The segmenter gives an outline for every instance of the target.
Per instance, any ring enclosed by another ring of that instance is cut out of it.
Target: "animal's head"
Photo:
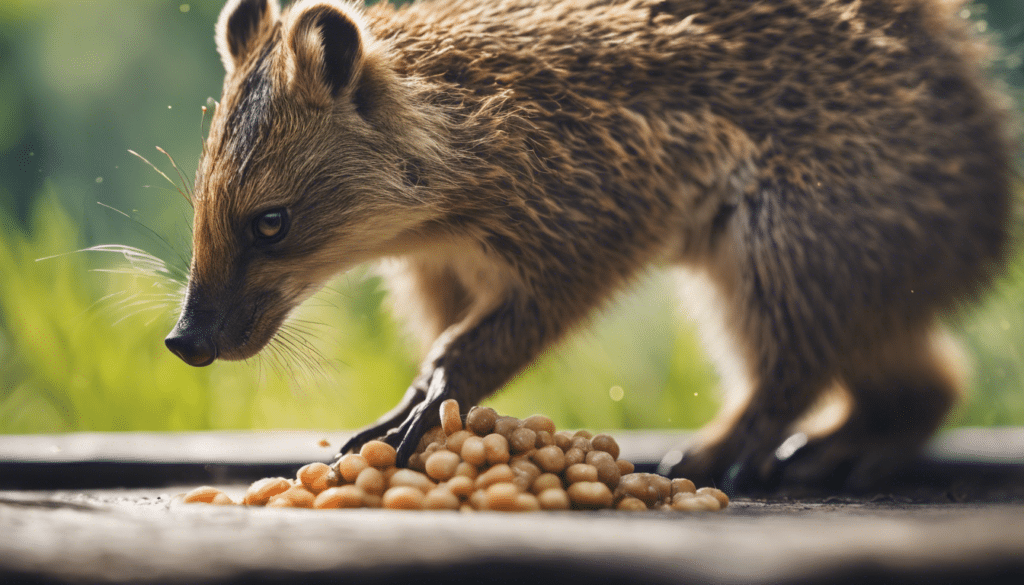
[[[166,340],[168,348],[192,366],[204,366],[217,359],[245,359],[257,353],[271,340],[290,312],[334,274],[365,260],[401,251],[430,216],[415,170],[435,150],[408,99],[408,87],[389,69],[385,50],[371,38],[357,8],[327,0],[301,1],[282,14],[274,0],[231,0],[224,8],[216,29],[217,43],[226,71],[222,98],[214,114],[197,174],[194,202],[193,254],[187,290],[179,321]]]

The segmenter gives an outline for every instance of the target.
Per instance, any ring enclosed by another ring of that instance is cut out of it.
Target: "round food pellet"
[[[642,501],[631,496],[628,496],[621,499],[615,509],[626,511],[645,511],[648,509],[646,504]]]
[[[320,462],[316,462],[305,465],[297,471],[297,478],[302,484],[307,489],[315,494],[318,494],[328,488],[337,484],[337,477],[334,472],[327,464]]]
[[[484,464],[487,460],[487,451],[482,438],[476,436],[467,438],[464,442],[461,454],[463,461],[471,465],[478,467]]]
[[[497,433],[492,433],[483,438],[483,442],[485,450],[486,460],[489,464],[493,465],[508,462],[510,458],[509,445],[505,436]]]
[[[548,446],[554,446],[554,439],[552,434],[546,431],[542,430],[540,431],[536,431],[536,435],[535,448],[539,449]]]
[[[571,446],[572,434],[567,431],[562,431],[553,434],[554,444],[564,451],[567,451]]]
[[[583,482],[598,482],[598,473],[596,467],[583,463],[579,463],[571,466],[566,469],[564,474],[566,481],[570,483]]]
[[[450,492],[461,499],[468,498],[475,488],[475,483],[473,479],[460,475],[456,475],[446,482],[446,486]]]
[[[606,434],[597,434],[591,440],[592,449],[608,453],[613,459],[617,459],[620,453],[619,446],[615,440],[610,436]]]
[[[318,509],[353,508],[358,508],[362,506],[364,498],[366,495],[363,490],[353,485],[345,485],[341,486],[328,488],[317,495],[313,503],[313,508]]]
[[[507,439],[510,438],[512,432],[520,426],[521,422],[519,419],[509,416],[502,416],[497,418],[494,424],[494,430],[491,432],[501,435]]]
[[[386,486],[386,480],[385,476],[380,470],[373,467],[367,467],[360,473],[354,483],[358,487],[366,493],[379,496],[383,494]]]
[[[616,494],[634,497],[641,500],[649,507],[653,505],[662,499],[657,488],[651,484],[648,476],[652,474],[636,473],[622,476],[616,490]]]
[[[580,429],[576,431],[572,436],[576,438],[580,437],[590,440],[594,435],[589,431]]]
[[[713,497],[718,501],[720,508],[724,508],[728,506],[730,502],[729,496],[726,493],[719,489],[711,487],[702,487],[704,488],[697,489],[695,493],[700,496],[706,495]]]
[[[634,473],[635,467],[633,463],[627,460],[620,459],[615,462],[618,466],[620,471],[620,475],[625,475],[629,474]]]
[[[534,481],[531,487],[531,491],[535,494],[539,494],[548,489],[562,489],[563,487],[561,478],[557,475],[553,473],[544,473],[537,477]]]
[[[454,399],[448,399],[441,403],[440,408],[440,417],[442,430],[447,437],[454,433],[463,430],[463,426],[460,414],[459,402]]]
[[[419,489],[414,487],[401,485],[389,488],[384,494],[382,500],[382,507],[388,509],[402,509],[415,510],[422,509],[425,496],[424,492]]]
[[[465,440],[474,434],[467,430],[462,430],[454,433],[447,438],[446,445],[447,450],[460,455],[464,444]]]
[[[475,406],[468,412],[466,420],[466,427],[478,436],[485,436],[493,431],[495,422],[498,417],[497,413],[493,409],[486,407]]]
[[[266,478],[257,481],[250,485],[243,500],[243,504],[258,506],[266,505],[272,497],[284,492],[292,487],[291,483],[287,479],[280,477],[274,478]]]
[[[550,445],[539,449],[533,454],[532,459],[543,471],[551,473],[560,473],[566,468],[566,458],[565,454],[561,449],[554,445]]]
[[[522,420],[522,427],[528,428],[536,432],[540,432],[543,431],[552,434],[556,432],[556,427],[553,421],[549,417],[539,414],[535,414]]]
[[[578,448],[572,447],[564,452],[565,467],[569,467],[573,465],[585,462],[585,452]]]
[[[570,502],[569,497],[566,491],[560,488],[551,488],[541,491],[537,496],[538,502],[541,508],[547,510],[567,510],[570,506]]]
[[[409,469],[399,469],[388,479],[388,487],[392,488],[400,486],[404,486],[413,487],[425,493],[436,487],[435,483],[423,473]]]
[[[613,500],[613,495],[608,486],[603,483],[592,481],[582,481],[573,484],[568,487],[567,491],[570,501],[578,507],[591,509],[611,507]]]
[[[214,498],[210,502],[210,504],[217,505],[234,505],[235,503],[230,496],[225,493],[221,492],[214,496]]]
[[[446,488],[438,487],[427,493],[422,503],[424,509],[443,510],[458,510],[461,504],[459,498]]]
[[[509,465],[505,464],[496,464],[482,473],[476,478],[475,483],[476,489],[484,489],[496,483],[511,483],[515,478],[515,474]]]
[[[671,480],[671,493],[673,497],[678,493],[695,493],[697,490],[695,485],[691,480],[684,478],[675,478]]]
[[[602,459],[596,465],[598,480],[612,488],[616,487],[620,481],[621,475],[618,465],[610,458],[606,460]]]
[[[385,468],[395,465],[396,457],[396,451],[394,447],[382,441],[370,441],[363,445],[360,453],[370,466],[377,468]]]
[[[610,462],[614,463],[614,460],[609,453],[603,451],[593,450],[594,451],[587,452],[585,456],[585,463],[592,465],[597,466],[599,462]]]
[[[354,482],[362,470],[370,466],[366,460],[361,454],[350,453],[341,457],[338,461],[336,465],[338,472],[345,481],[350,483]]]
[[[427,459],[425,467],[426,474],[431,478],[438,481],[446,481],[450,479],[455,475],[458,465],[461,461],[457,454],[447,450],[443,450],[434,453]]]
[[[293,486],[283,492],[274,496],[268,501],[267,506],[272,507],[283,507],[312,508],[315,500],[316,495],[299,485]]]
[[[538,500],[535,495],[528,493],[518,493],[515,499],[515,503],[514,507],[517,512],[526,512],[539,511],[541,508]]]
[[[455,472],[456,476],[463,476],[473,480],[479,475],[479,471],[478,467],[463,460],[457,467]]]
[[[489,510],[502,511],[514,511],[516,507],[517,496],[521,493],[513,483],[500,482],[493,484],[486,488],[486,505]]]
[[[223,493],[221,490],[211,486],[202,486],[192,490],[185,494],[183,501],[186,503],[211,503],[217,495]]]
[[[510,448],[513,453],[523,453],[535,448],[535,444],[537,435],[534,430],[525,427],[521,427],[512,431],[508,443]]]

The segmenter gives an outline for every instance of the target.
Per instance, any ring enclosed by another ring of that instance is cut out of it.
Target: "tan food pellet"
[[[624,496],[630,496],[641,500],[648,506],[653,505],[662,499],[657,488],[651,484],[647,474],[639,473],[633,473],[621,477],[616,492]]]
[[[432,479],[440,481],[446,481],[452,478],[455,474],[458,466],[461,461],[457,454],[447,450],[443,450],[434,453],[427,459],[425,467],[426,474]]]
[[[361,454],[350,453],[341,457],[336,464],[338,472],[346,482],[353,483],[361,472],[365,469],[370,466],[366,460]]]
[[[441,426],[446,436],[450,436],[452,434],[463,429],[458,401],[454,399],[448,399],[441,403],[440,408],[440,414]]]
[[[485,450],[486,461],[492,465],[504,463],[508,462],[510,458],[509,445],[505,436],[497,433],[492,433],[483,438],[483,442]]]
[[[312,508],[316,497],[313,493],[301,486],[293,486],[286,490],[270,498],[270,500],[267,504],[268,507],[283,507]]]
[[[565,467],[570,467],[573,465],[585,462],[585,452],[579,448],[573,447],[565,451],[564,455],[565,463]]]
[[[230,496],[223,492],[218,494],[211,500],[210,504],[217,505],[234,505],[235,503]]]
[[[678,493],[694,493],[697,491],[695,485],[691,480],[684,478],[676,478],[671,480],[671,493],[673,497]]]
[[[548,446],[554,446],[555,442],[552,434],[547,431],[542,430],[540,431],[536,431],[536,436],[535,447],[538,449]]]
[[[705,494],[700,495],[683,492],[674,497],[671,505],[672,509],[682,511],[716,511],[722,508],[719,502],[713,495]]]
[[[572,448],[578,449],[584,453],[586,453],[592,450],[592,445],[589,438],[582,436],[576,436],[572,439],[571,444]]]
[[[394,447],[382,441],[368,441],[361,449],[360,453],[371,467],[382,468],[393,466],[396,460],[396,452]]]
[[[554,444],[564,451],[567,451],[571,446],[572,434],[566,431],[562,431],[560,432],[556,432],[553,436]]]
[[[728,506],[730,502],[729,496],[719,489],[711,487],[702,487],[704,488],[697,489],[695,493],[698,495],[707,495],[715,498],[718,502],[721,508],[724,508]]]
[[[302,484],[307,489],[315,494],[318,494],[328,488],[337,484],[337,477],[335,473],[327,464],[320,462],[315,462],[303,466],[297,473],[297,478]]]
[[[463,461],[456,467],[456,476],[463,476],[473,480],[479,475],[479,468],[465,461]]]
[[[366,495],[363,490],[354,485],[343,485],[345,486],[332,487],[325,490],[317,495],[313,503],[313,508],[318,509],[351,508],[358,508],[363,506],[363,502]]]
[[[461,454],[463,461],[471,465],[478,467],[484,464],[487,460],[487,452],[482,438],[478,437],[469,437],[464,442]]]
[[[446,446],[447,450],[457,454],[460,454],[466,439],[474,435],[473,433],[467,430],[462,430],[454,433],[447,438]]]
[[[617,459],[620,453],[619,446],[615,440],[610,436],[606,434],[597,434],[591,440],[591,444],[593,449],[608,453],[613,459]]]
[[[513,483],[501,482],[495,483],[486,488],[486,504],[488,509],[499,511],[515,511],[517,498],[520,493],[518,489]]]
[[[583,482],[598,482],[598,474],[596,466],[580,463],[571,466],[566,469],[564,474],[566,481],[570,483]]]
[[[529,478],[530,485],[542,472],[540,468],[529,460],[527,459],[517,459],[509,463],[514,472],[523,474]]]
[[[466,427],[478,436],[484,436],[492,432],[495,422],[498,417],[497,413],[492,408],[475,406],[467,413]]]
[[[671,485],[671,481],[669,478],[655,474],[647,474],[649,478],[650,483],[658,492],[660,499],[667,500],[671,498],[672,494]]]
[[[473,509],[480,510],[487,510],[487,498],[486,491],[481,489],[477,489],[469,496],[468,502],[472,507]]]
[[[382,496],[375,494],[366,494],[363,499],[363,507],[368,508],[382,508]]]
[[[396,486],[388,489],[384,494],[382,500],[382,507],[388,509],[406,509],[415,510],[422,509],[425,496],[424,492],[414,487],[408,486]]]
[[[534,430],[525,427],[521,427],[516,429],[512,432],[508,441],[509,447],[513,453],[523,453],[535,448],[535,444],[537,435]]]
[[[250,505],[261,506],[267,504],[271,498],[287,490],[292,487],[290,482],[286,479],[281,477],[275,478],[266,478],[257,481],[250,485],[243,500],[243,504]]]
[[[609,453],[603,451],[593,450],[594,451],[587,452],[585,456],[585,463],[592,465],[597,466],[599,462],[605,461],[614,463],[614,460]]]
[[[538,502],[541,508],[547,510],[567,510],[570,506],[570,502],[569,497],[566,491],[560,488],[551,488],[541,491],[537,496]]]
[[[634,473],[635,467],[633,463],[627,460],[620,459],[615,462],[618,466],[620,471],[620,475],[625,475],[629,474]]]
[[[354,483],[358,487],[366,493],[379,496],[383,494],[386,486],[386,479],[384,474],[379,470],[373,467],[366,467],[358,476]]]
[[[528,493],[520,493],[516,495],[515,504],[515,510],[519,512],[526,512],[539,511],[541,508],[538,500],[535,495]]]
[[[550,445],[539,449],[533,454],[532,459],[543,471],[551,473],[560,473],[566,468],[566,455],[560,448],[554,445]]]
[[[392,488],[400,486],[404,486],[413,487],[425,493],[437,486],[429,477],[424,474],[410,469],[398,469],[391,477],[388,481],[388,487]]]
[[[211,503],[217,495],[223,493],[221,490],[210,486],[201,486],[190,491],[184,496],[183,503]]]
[[[449,480],[446,484],[446,486],[451,493],[462,499],[468,498],[475,488],[475,484],[474,480],[466,476],[456,475]]]
[[[631,496],[627,496],[620,501],[616,507],[617,510],[632,511],[645,511],[648,509],[646,504],[641,500]]]
[[[508,439],[513,431],[520,426],[521,422],[519,419],[509,416],[501,416],[496,419],[494,427],[493,433],[499,434]]]
[[[575,506],[586,508],[593,508],[610,507],[613,501],[613,495],[608,486],[603,483],[592,481],[582,481],[573,484],[568,487],[567,491],[570,500]]]
[[[618,485],[621,475],[618,465],[610,458],[606,460],[602,459],[594,466],[597,470],[597,476],[598,480],[612,488]]]
[[[572,434],[574,438],[581,437],[590,440],[594,435],[589,431],[581,429]]]
[[[438,487],[427,493],[422,503],[424,509],[429,509],[440,510],[444,509],[453,510],[458,510],[461,504],[459,498],[446,488]]]
[[[515,474],[509,465],[505,464],[499,464],[493,466],[479,475],[475,481],[475,485],[476,489],[485,489],[496,483],[511,483],[515,478]]]
[[[562,489],[562,481],[560,477],[553,473],[543,473],[534,480],[531,490],[534,494],[539,494],[548,489]]]
[[[538,414],[535,414],[523,419],[522,424],[523,427],[539,432],[543,431],[552,434],[556,432],[556,427],[552,419],[546,416]]]

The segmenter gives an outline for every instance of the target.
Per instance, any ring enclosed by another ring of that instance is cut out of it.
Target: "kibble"
[[[619,458],[620,448],[612,436],[585,431],[557,431],[550,418],[538,414],[522,420],[497,414],[492,408],[473,407],[463,421],[457,401],[447,400],[440,405],[440,425],[427,430],[405,469],[395,467],[396,449],[384,441],[370,441],[356,454],[341,455],[333,465],[311,463],[300,468],[295,479],[268,478],[252,483],[240,503],[252,506],[315,508],[319,509],[368,508],[525,512],[541,510],[584,510],[610,508],[626,511],[658,510],[695,512],[721,510],[729,505],[729,496],[714,487],[697,488],[689,479],[671,479],[651,473],[636,473],[633,463]],[[183,496],[186,503],[237,504],[229,495],[214,487],[202,486]]]

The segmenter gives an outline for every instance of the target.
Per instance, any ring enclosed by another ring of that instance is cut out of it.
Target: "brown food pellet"
[[[413,487],[425,493],[437,486],[429,477],[424,474],[410,469],[398,469],[391,477],[388,481],[388,487],[392,488],[400,486],[404,486]]]
[[[487,452],[482,438],[478,437],[469,437],[464,442],[461,454],[463,461],[473,466],[478,467],[484,464],[487,460]]]
[[[458,401],[454,399],[448,399],[441,403],[440,408],[440,417],[442,430],[446,436],[448,436],[463,429]]]
[[[568,467],[564,473],[566,481],[570,483],[585,482],[598,482],[598,473],[596,467],[583,463],[579,463]]]
[[[510,483],[515,479],[515,474],[507,464],[499,464],[493,466],[479,475],[475,481],[475,485],[476,489],[484,489],[496,483]]]
[[[446,484],[447,489],[453,494],[461,499],[468,498],[475,488],[475,484],[474,480],[465,476],[457,475],[449,480]]]
[[[615,462],[619,468],[621,475],[625,475],[633,473],[635,471],[635,467],[633,463],[627,460],[620,459]]]
[[[466,439],[474,435],[473,433],[467,430],[461,430],[454,433],[447,438],[446,446],[447,450],[460,455],[462,448]]]
[[[548,489],[562,489],[563,487],[561,478],[557,475],[553,473],[543,473],[534,480],[531,490],[534,494],[539,494]]]
[[[368,508],[382,508],[382,496],[374,494],[366,494],[363,499],[363,507]]]
[[[592,433],[586,430],[577,430],[573,435],[574,439],[575,438],[581,437],[589,440],[593,437]]]
[[[613,488],[618,485],[621,475],[618,465],[610,458],[606,460],[600,460],[595,466],[597,470],[597,480],[609,486],[609,488]]]
[[[602,451],[594,450],[586,453],[584,462],[591,465],[597,466],[600,461],[605,461],[614,463],[614,460],[609,453]]]
[[[522,426],[537,432],[543,431],[551,434],[555,433],[556,429],[554,422],[548,417],[540,414],[536,414],[526,418],[522,422]]]
[[[538,502],[541,508],[547,510],[568,510],[570,506],[570,502],[569,497],[566,491],[560,488],[551,488],[541,491],[537,496]]]
[[[425,496],[424,492],[414,487],[408,486],[396,486],[388,489],[384,494],[382,498],[382,507],[388,509],[400,509],[415,510],[422,509]]]
[[[261,506],[267,504],[271,498],[287,490],[292,487],[290,482],[286,479],[281,477],[275,478],[266,478],[257,481],[250,485],[243,500],[243,504]]]
[[[221,490],[210,486],[201,486],[190,491],[184,496],[183,503],[211,503],[217,495],[223,493]]]
[[[508,443],[510,448],[513,453],[523,453],[535,448],[536,436],[536,432],[529,428],[521,427],[512,431]]]
[[[370,466],[377,468],[383,468],[395,465],[396,457],[396,452],[394,447],[382,441],[368,441],[361,449],[360,453]]]
[[[325,438],[323,438],[318,441],[318,446],[323,447],[321,448],[326,448],[331,446],[330,442]]]
[[[350,453],[343,456],[339,459],[336,465],[338,472],[346,482],[354,482],[362,470],[370,466],[364,457],[359,454]]]
[[[328,488],[317,495],[313,503],[313,508],[318,509],[353,508],[358,508],[363,506],[364,499],[366,495],[363,490],[354,485],[345,485],[341,486]]]
[[[515,511],[517,498],[520,493],[518,489],[514,484],[506,482],[499,482],[491,485],[486,488],[486,505],[489,510],[502,511]]]
[[[456,476],[463,476],[473,480],[479,475],[479,468],[465,461],[463,461],[456,467]]]
[[[593,449],[608,453],[613,459],[617,459],[620,453],[619,446],[615,440],[610,436],[606,434],[597,434],[591,440],[591,444]]]
[[[535,495],[528,493],[520,493],[516,495],[515,504],[515,510],[519,512],[526,512],[539,511],[541,508],[538,500]]]
[[[704,488],[697,489],[695,493],[698,495],[707,495],[713,497],[718,501],[720,508],[724,508],[728,506],[730,502],[729,496],[717,488],[709,487],[702,487]]]
[[[554,446],[554,439],[552,434],[547,431],[542,430],[540,431],[536,431],[536,436],[535,447],[538,449],[548,446]]]
[[[373,467],[366,467],[358,476],[354,483],[358,487],[366,493],[379,496],[383,494],[386,486],[386,479],[384,474],[379,470]]]
[[[484,436],[492,432],[495,422],[498,417],[497,413],[493,409],[486,407],[475,406],[468,412],[466,420],[466,427],[478,436]]]
[[[413,453],[407,462],[407,468],[416,471],[421,472],[425,472],[425,453]]]
[[[439,487],[428,492],[423,500],[422,505],[424,509],[428,509],[441,510],[445,509],[450,510],[458,510],[461,504],[459,498],[446,488]]]
[[[565,463],[565,467],[569,467],[573,465],[585,462],[585,452],[578,448],[573,447],[565,451],[564,455]]]
[[[581,481],[572,484],[568,487],[567,492],[570,500],[574,505],[584,508],[594,508],[611,507],[613,500],[613,495],[610,489],[603,483],[592,481]]]
[[[578,449],[584,453],[586,453],[592,450],[592,445],[589,438],[582,436],[576,436],[572,439],[571,444],[572,448]]]
[[[444,444],[446,436],[442,427],[440,426],[435,426],[425,431],[418,444],[416,451],[418,452],[422,452],[432,443],[436,442]]]
[[[494,430],[491,432],[504,436],[507,440],[513,431],[520,426],[521,422],[519,419],[509,416],[502,416],[497,418],[494,424]]]
[[[543,471],[551,473],[560,473],[566,468],[566,455],[561,449],[554,445],[550,445],[539,449],[533,454],[532,459]]]
[[[651,506],[662,499],[657,488],[651,484],[647,474],[639,473],[635,473],[622,476],[616,489],[616,493],[626,496],[630,496],[638,499],[644,502],[647,506]]]
[[[510,460],[509,444],[505,436],[497,433],[492,433],[483,438],[483,442],[485,450],[486,460],[492,465],[506,463]]]
[[[316,497],[317,496],[300,485],[298,486],[293,486],[281,493],[271,497],[267,504],[268,507],[283,507],[312,508]]]
[[[675,478],[670,481],[671,485],[671,494],[673,497],[678,493],[695,493],[697,490],[694,484],[691,480],[683,478]]]
[[[317,494],[337,484],[337,477],[335,473],[327,464],[320,462],[315,462],[306,465],[299,469],[297,473],[297,478],[302,484],[307,489],[313,493]]]
[[[461,461],[457,454],[447,450],[443,450],[434,453],[427,459],[425,467],[426,474],[431,478],[438,481],[446,481],[450,479],[455,475],[458,465]]]
[[[627,496],[620,500],[616,507],[617,510],[632,511],[645,511],[648,509],[646,504],[641,500],[631,496]]]
[[[554,444],[564,451],[567,451],[571,446],[572,435],[567,432],[563,431],[561,432],[556,432],[553,436]]]

